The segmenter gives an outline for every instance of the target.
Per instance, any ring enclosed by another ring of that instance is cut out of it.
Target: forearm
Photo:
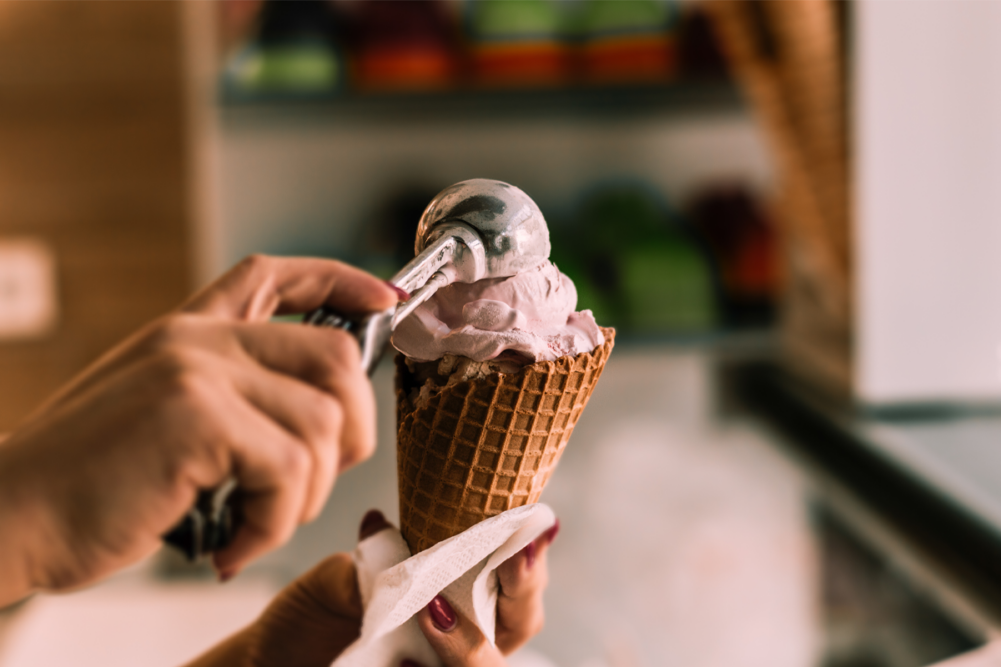
[[[30,546],[37,541],[32,527],[35,523],[32,517],[34,511],[30,506],[30,502],[20,494],[11,480],[16,476],[13,467],[9,450],[5,451],[3,440],[7,439],[7,434],[0,434],[0,609],[18,601],[30,594],[34,588],[31,567]]]

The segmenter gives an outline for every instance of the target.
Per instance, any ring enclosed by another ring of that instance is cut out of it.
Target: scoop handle
[[[391,324],[395,311],[395,307],[380,312],[367,314],[360,316],[346,316],[338,313],[329,307],[323,306],[307,314],[304,318],[304,323],[315,326],[323,326],[342,329],[356,338],[361,351],[361,364],[369,377],[373,374],[387,347],[391,333]]]
[[[195,503],[185,516],[162,538],[165,543],[176,548],[191,562],[195,562],[203,556],[228,546],[242,523],[241,505],[238,498],[239,493],[234,479],[231,478],[217,489],[202,490],[198,493]]]

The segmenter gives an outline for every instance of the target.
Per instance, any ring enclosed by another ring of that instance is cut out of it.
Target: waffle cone
[[[495,372],[469,379],[450,378],[444,386],[424,386],[418,399],[411,399],[418,382],[402,354],[397,356],[398,445],[397,452],[401,532],[414,554],[462,532],[479,522],[513,508],[537,502],[566,445],[614,346],[614,329],[602,329],[606,341],[590,353],[532,364],[514,373]]]

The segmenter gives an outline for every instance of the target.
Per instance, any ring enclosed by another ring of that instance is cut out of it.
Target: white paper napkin
[[[353,554],[364,611],[361,636],[340,655],[331,667],[397,667],[404,658],[414,660],[426,667],[440,667],[441,663],[418,626],[415,616],[440,592],[459,613],[474,621],[490,642],[494,643],[496,606],[498,589],[496,568],[555,524],[555,515],[548,506],[540,503],[513,509],[479,523],[464,532],[411,557],[408,547],[397,529],[386,529],[361,542]]]

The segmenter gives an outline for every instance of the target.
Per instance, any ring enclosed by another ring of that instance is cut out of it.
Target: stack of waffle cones
[[[851,207],[843,39],[840,5],[832,0],[804,0],[793,2],[778,0],[721,0],[705,3],[730,68],[752,104],[769,143],[779,178],[778,216],[789,278],[783,313],[783,344],[787,359],[799,370],[836,389],[850,386],[852,308],[850,216]]]
[[[428,364],[435,367],[439,362],[428,362],[423,369],[401,356],[397,357],[398,441],[398,472],[401,531],[414,555],[504,511],[538,501],[601,374],[614,345],[614,329],[602,329],[606,341],[591,352],[532,364],[508,373],[495,370],[465,378],[460,372],[447,377],[427,377]]]

